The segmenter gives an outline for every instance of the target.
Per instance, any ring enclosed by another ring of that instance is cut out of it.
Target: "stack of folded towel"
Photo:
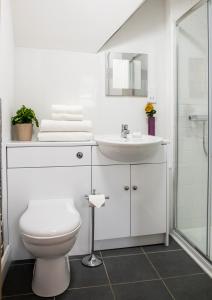
[[[87,141],[92,140],[93,135],[92,134],[92,122],[88,120],[83,120],[83,110],[82,106],[76,105],[52,105],[51,110],[51,120],[42,120],[40,126],[40,131],[38,134],[38,140],[41,141]]]

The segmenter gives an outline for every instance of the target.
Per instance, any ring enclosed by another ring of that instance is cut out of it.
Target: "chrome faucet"
[[[129,133],[130,133],[130,130],[128,130],[128,125],[126,124],[122,124],[121,131],[121,137],[126,139],[127,138]]]

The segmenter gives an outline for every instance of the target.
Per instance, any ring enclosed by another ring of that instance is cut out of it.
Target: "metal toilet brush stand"
[[[95,207],[93,206],[91,206],[92,222],[92,234],[91,238],[92,238],[91,250],[91,254],[90,254],[86,256],[82,259],[82,264],[88,267],[95,267],[99,266],[103,263],[101,258],[96,255],[95,256],[94,249],[94,238],[95,222],[94,217],[95,219]],[[85,197],[88,201],[89,200],[89,196],[87,195],[85,195]],[[94,189],[92,192],[93,196],[94,195],[96,194]],[[105,199],[109,199],[109,197],[105,197]]]

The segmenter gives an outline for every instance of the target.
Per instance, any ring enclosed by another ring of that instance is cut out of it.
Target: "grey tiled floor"
[[[177,243],[171,240],[170,246],[159,245],[99,251],[99,255],[103,258],[103,265],[93,269],[84,267],[81,263],[81,256],[70,257],[70,262],[72,277],[68,290],[61,295],[54,298],[48,298],[54,300],[152,300],[167,300],[171,299],[180,300],[212,300],[212,281],[199,267],[180,247]],[[32,300],[47,299],[34,296],[31,289],[32,272],[34,261],[16,261],[11,266],[4,284],[3,291],[4,300]]]

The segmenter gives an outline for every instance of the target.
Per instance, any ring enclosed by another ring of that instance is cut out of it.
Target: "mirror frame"
[[[148,97],[148,56],[147,54],[139,53],[124,53],[112,52],[109,52],[105,53],[105,92],[106,96],[125,96],[144,97]],[[141,89],[137,89],[131,88],[128,89],[124,88],[123,89],[119,88],[113,88],[113,59],[117,59],[134,60],[135,58],[140,61],[141,61]]]

